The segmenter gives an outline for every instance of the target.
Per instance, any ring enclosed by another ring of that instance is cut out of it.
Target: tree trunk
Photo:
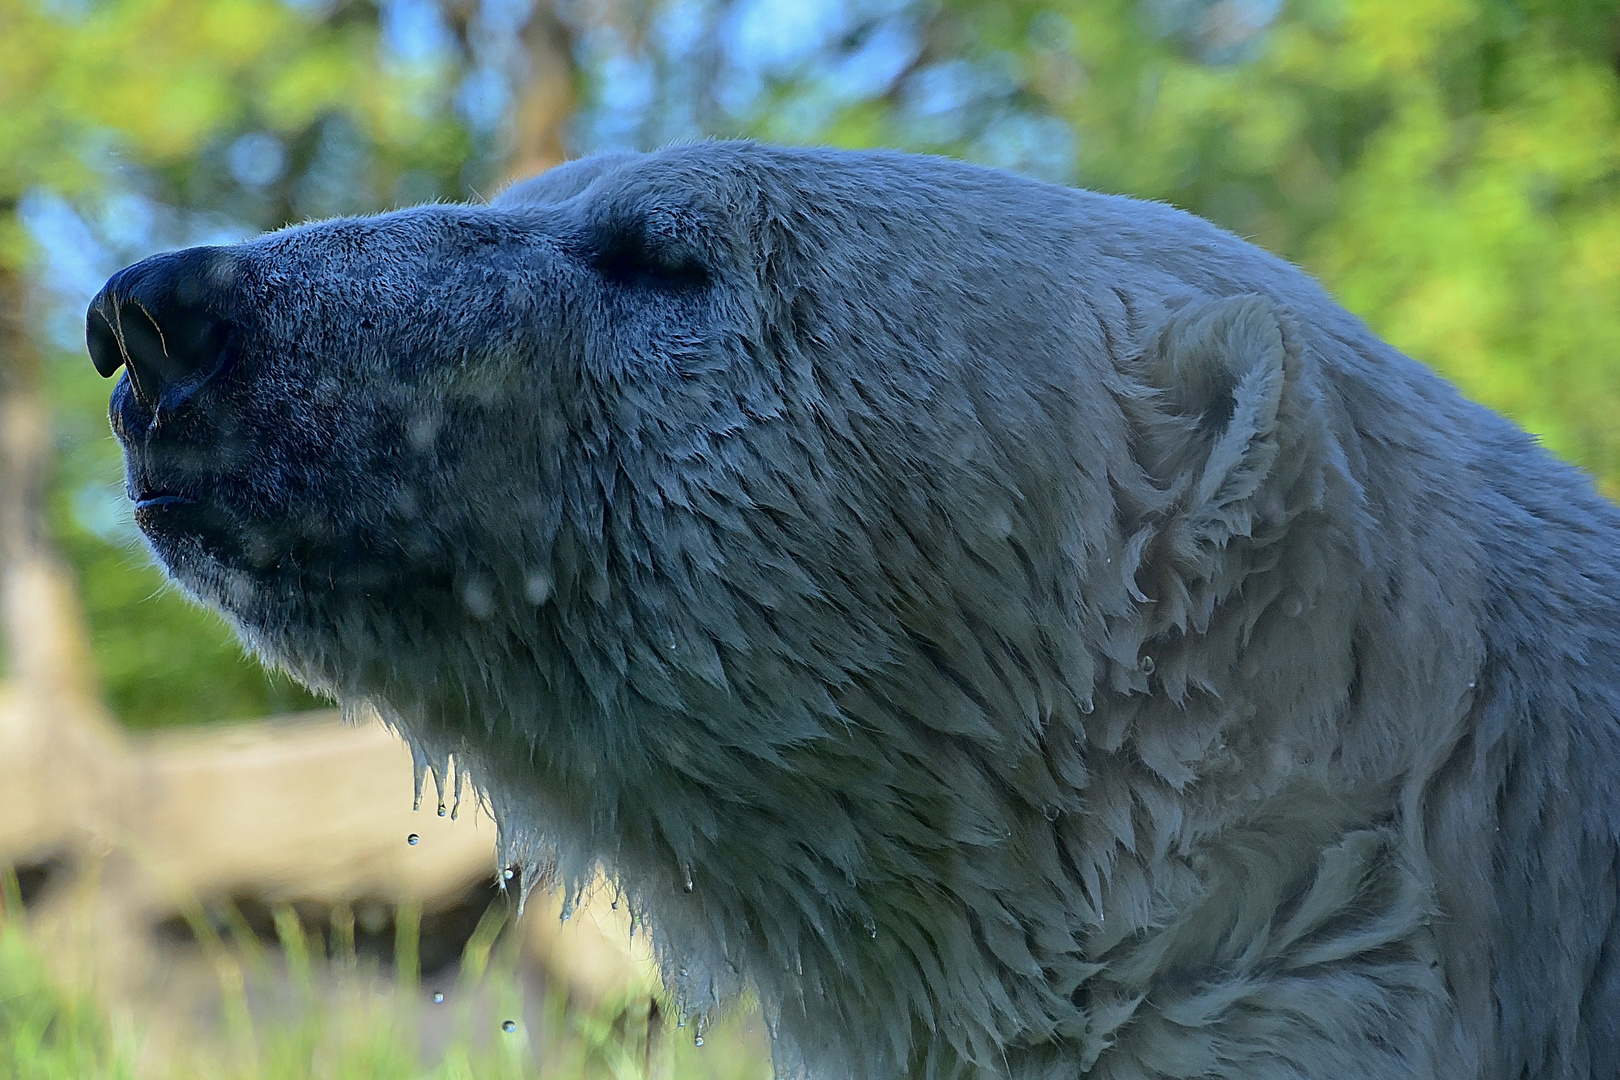
[[[575,106],[575,73],[570,32],[557,16],[550,0],[539,0],[522,34],[528,65],[527,77],[518,88],[512,116],[511,145],[507,160],[505,178],[508,182],[536,175],[565,161],[564,132]]]
[[[101,831],[121,787],[124,743],[100,702],[86,622],[70,569],[53,548],[45,518],[45,488],[51,454],[48,409],[41,393],[41,364],[26,323],[27,287],[20,273],[0,264],[0,643],[11,688],[0,708],[0,755],[20,785],[0,819],[0,857],[20,858],[83,842],[88,834]]]
[[[41,395],[40,360],[26,325],[26,286],[16,272],[0,268],[0,604],[3,611],[4,650],[12,678],[52,697],[96,699],[96,684],[86,625],[69,569],[55,551],[45,519],[45,487],[51,452],[48,408]]]

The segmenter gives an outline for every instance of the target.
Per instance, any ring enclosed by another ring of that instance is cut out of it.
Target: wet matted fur
[[[343,701],[373,701],[438,770],[452,754],[493,802],[510,859],[576,889],[601,866],[653,928],[670,983],[697,1016],[749,983],[766,1004],[780,1072],[830,1077],[1547,1078],[1620,1075],[1616,774],[1620,761],[1620,518],[1581,475],[1381,342],[1296,269],[1185,213],[938,159],[714,143],[583,159],[511,189],[491,206],[435,206],[290,228],[234,247],[160,256],[115,276],[93,309],[114,324],[156,279],[175,280],[225,328],[227,362],[139,397],[124,380],[112,398],[142,529],[177,582],[227,615],[257,654]]]

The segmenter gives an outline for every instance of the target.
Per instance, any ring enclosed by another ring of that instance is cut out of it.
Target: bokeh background
[[[1533,431],[1614,497],[1620,487],[1620,4],[1614,0],[21,0],[0,0],[0,578],[7,615],[0,647],[20,730],[73,713],[126,753],[163,755],[173,736],[124,735],[301,713],[324,705],[243,657],[224,626],[165,587],[134,531],[104,413],[108,389],[83,356],[83,306],[112,270],[160,249],[243,238],[288,222],[445,200],[483,200],[511,179],[596,150],[739,134],[785,142],[896,147],[958,156],[1051,180],[1166,201],[1205,216],[1309,270],[1381,335]],[[20,937],[10,969],[0,933],[0,1039],[7,1029],[7,981],[32,964],[81,1020],[105,1012],[92,977],[64,979]],[[51,830],[17,825],[10,909],[17,913],[31,872],[74,859],[31,839]],[[630,1064],[594,1050],[570,1070],[717,1068],[647,1053]],[[347,903],[335,884],[314,930],[330,953]],[[116,1037],[97,1027],[102,1064],[123,1062]],[[724,1067],[760,1073],[757,1042]],[[389,898],[393,930],[409,924],[405,893]],[[322,1067],[314,1048],[285,1075],[315,1075]],[[590,1046],[626,1046],[622,1014],[613,1029]],[[492,1069],[530,1068],[497,1048]],[[286,954],[285,932],[254,937]],[[432,1053],[402,1069],[447,1067]],[[254,897],[225,889],[238,915]],[[642,1049],[654,1041],[642,1004]]]

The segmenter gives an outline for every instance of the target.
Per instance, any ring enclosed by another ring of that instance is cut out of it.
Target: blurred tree
[[[535,8],[521,32],[522,58],[515,103],[511,111],[508,143],[502,178],[512,180],[530,176],[560,164],[568,157],[564,136],[576,104],[575,87],[577,76],[572,60],[573,43],[569,30],[552,9],[542,5]]]

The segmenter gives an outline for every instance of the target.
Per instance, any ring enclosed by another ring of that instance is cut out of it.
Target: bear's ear
[[[711,279],[709,257],[702,240],[706,233],[695,213],[685,208],[656,204],[648,205],[631,204],[608,207],[592,221],[585,234],[586,258],[595,270],[611,283],[626,286],[644,286],[666,291],[683,291],[705,287]]]
[[[1303,385],[1300,339],[1289,318],[1265,297],[1245,296],[1193,301],[1165,314],[1147,335],[1134,375],[1147,386],[1130,404],[1137,431],[1137,460],[1160,495],[1138,534],[1136,579],[1141,598],[1154,601],[1156,628],[1204,629],[1216,604],[1265,560],[1257,552],[1280,540],[1294,516],[1322,500],[1321,442],[1310,433],[1320,426],[1309,391]]]

